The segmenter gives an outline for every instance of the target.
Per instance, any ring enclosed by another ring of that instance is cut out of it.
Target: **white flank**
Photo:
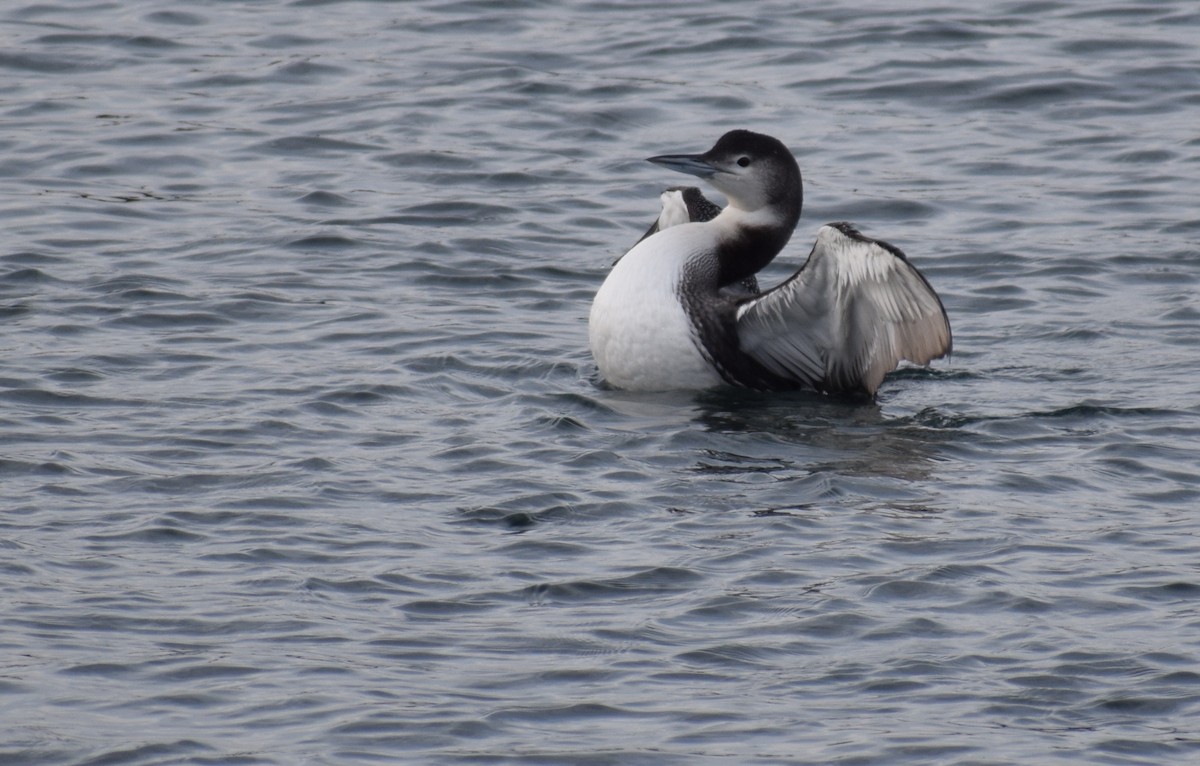
[[[618,261],[595,296],[589,319],[589,338],[592,354],[602,375],[609,384],[622,389],[644,391],[707,388],[721,384],[720,377],[699,351],[693,326],[680,303],[677,290],[686,262],[710,249],[715,239],[710,223],[691,223],[673,226],[642,241]]]

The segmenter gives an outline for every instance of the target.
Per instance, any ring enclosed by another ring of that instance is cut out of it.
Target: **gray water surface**
[[[748,3],[550,2],[68,2],[9,2],[0,13],[0,704],[0,764],[1180,764],[1200,760],[1200,559],[1200,10],[1191,2]],[[821,223],[844,219],[904,249],[942,295],[955,331],[953,359],[891,376],[874,404],[734,392],[631,394],[603,388],[587,351],[586,311],[609,266],[654,220],[660,190],[682,179],[642,160],[657,153],[701,151],[734,126],[775,134],[795,151],[806,178],[804,218],[786,252],[759,278],[772,285],[802,263]]]

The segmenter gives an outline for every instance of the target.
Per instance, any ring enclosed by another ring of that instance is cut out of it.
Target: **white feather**
[[[670,189],[663,192],[660,196],[662,207],[658,220],[658,227],[660,231],[685,223],[690,222],[689,211],[682,191],[677,189]]]
[[[700,389],[719,385],[722,379],[700,352],[694,328],[679,299],[678,288],[686,263],[710,249],[715,239],[710,223],[689,223],[672,226],[640,242],[617,262],[596,295],[589,315],[589,338],[592,354],[603,377],[613,386],[628,390]]]

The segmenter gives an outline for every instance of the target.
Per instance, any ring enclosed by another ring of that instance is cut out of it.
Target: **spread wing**
[[[826,392],[875,392],[885,376],[903,359],[923,365],[952,351],[951,327],[940,299],[921,274],[896,247],[865,237],[846,222],[822,226],[808,260],[795,275],[776,288],[740,303],[737,312],[737,333],[742,351],[775,374]]]
[[[637,241],[639,242],[662,230],[678,224],[692,222],[703,222],[714,219],[722,209],[706,198],[699,188],[693,187],[669,187],[660,196],[662,208],[658,217],[643,236]]]

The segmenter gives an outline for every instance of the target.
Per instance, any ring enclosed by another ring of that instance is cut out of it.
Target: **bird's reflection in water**
[[[872,400],[843,400],[805,392],[760,394],[735,390],[708,391],[697,396],[697,422],[711,433],[733,435],[753,434],[761,438],[739,439],[707,454],[696,467],[705,473],[743,470],[769,470],[769,466],[801,468],[807,473],[825,472],[846,477],[889,477],[906,481],[926,481],[932,477],[937,455],[948,435],[942,430],[922,426],[911,417],[886,416],[878,403]]]

